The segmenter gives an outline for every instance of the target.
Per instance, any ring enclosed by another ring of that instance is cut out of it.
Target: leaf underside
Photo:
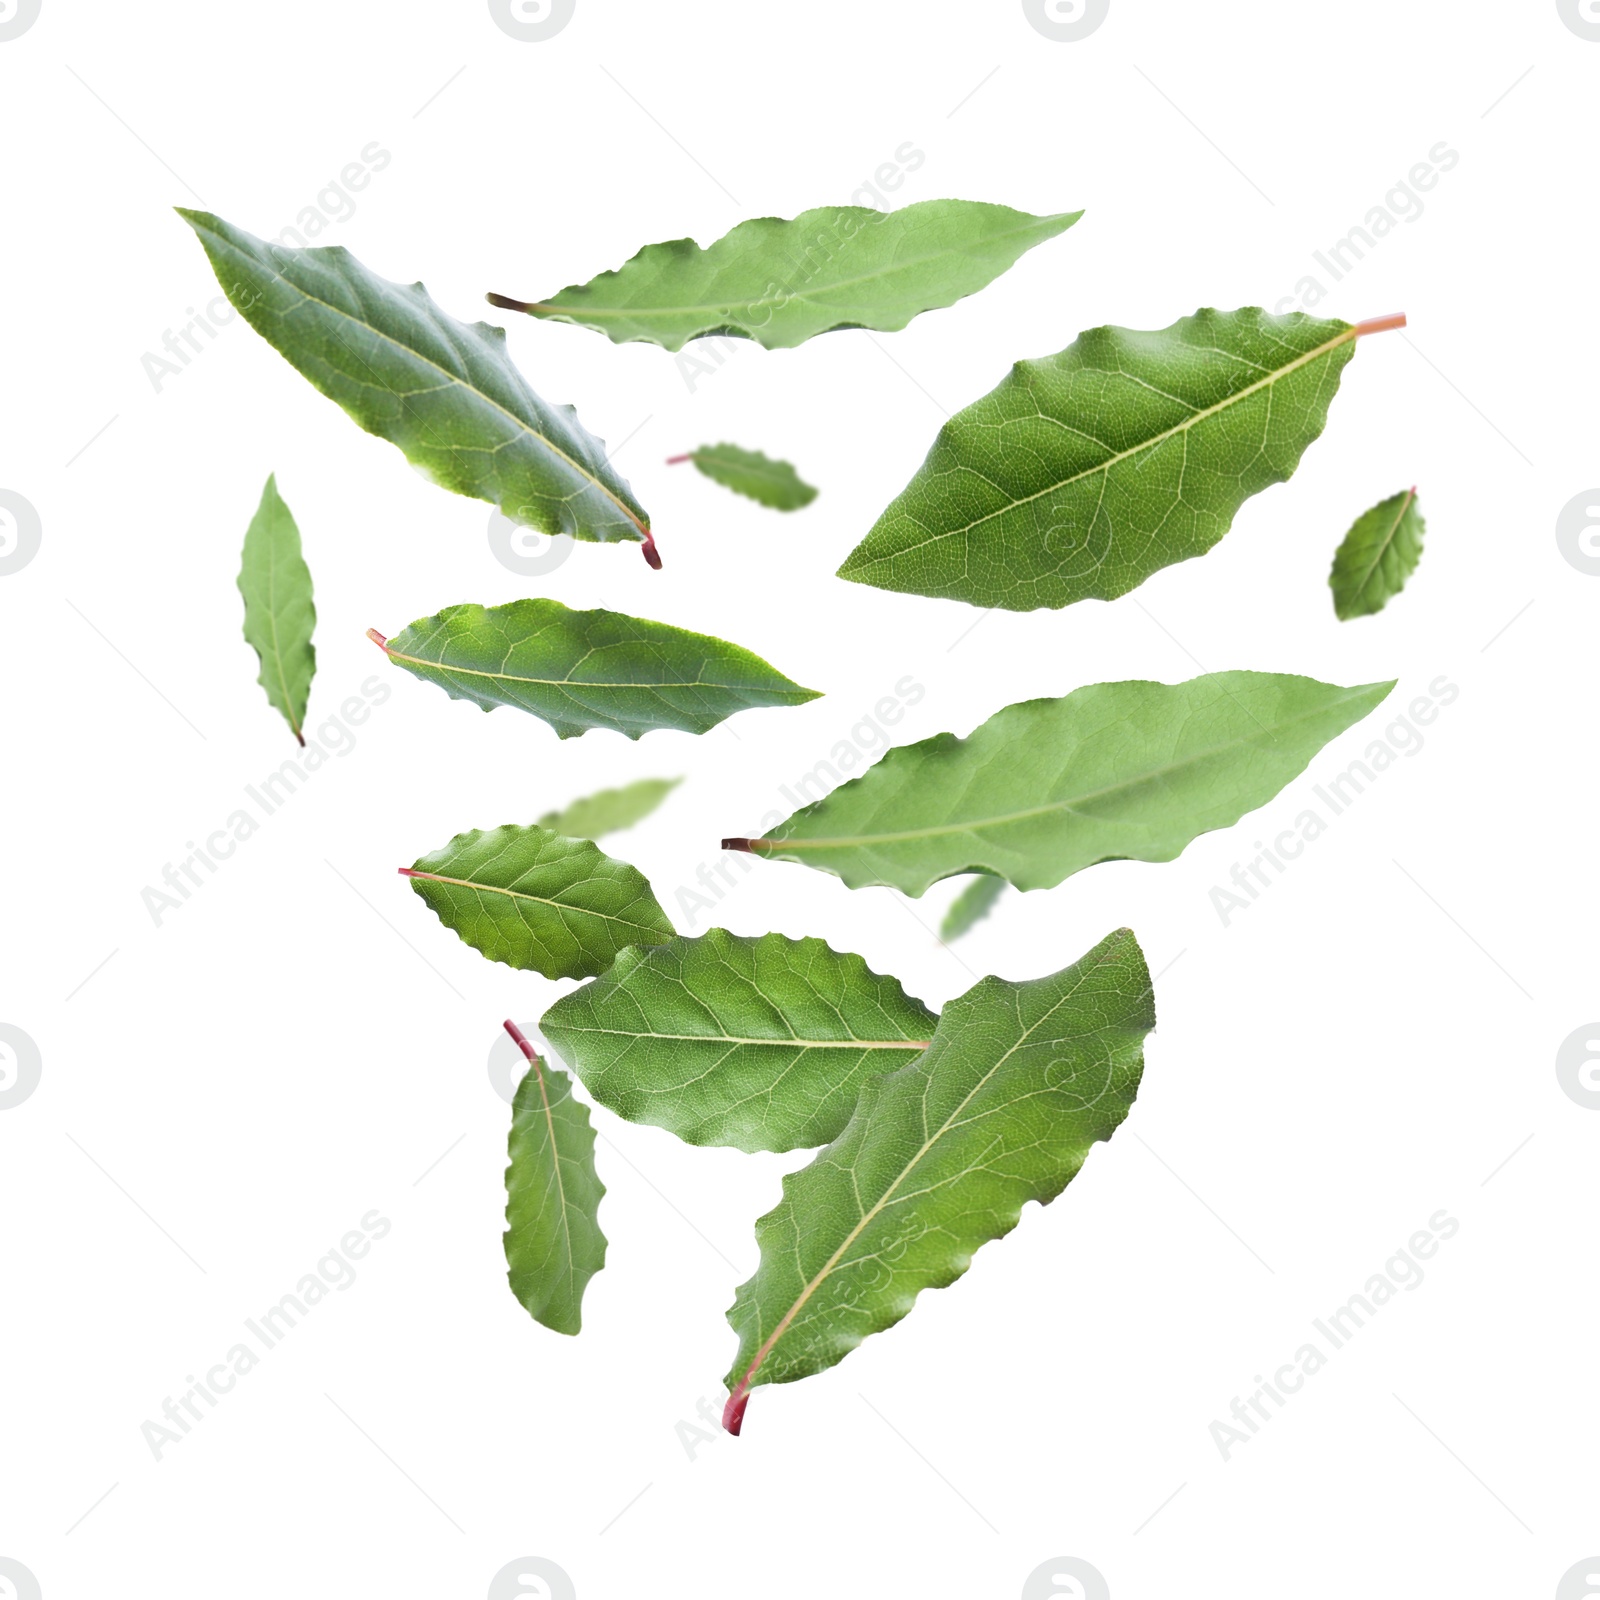
[[[581,1328],[581,1301],[588,1283],[604,1266],[607,1242],[598,1224],[598,1206],[605,1193],[593,1160],[596,1138],[587,1107],[574,1097],[570,1076],[533,1056],[515,1096],[508,1152],[505,1250],[512,1293],[537,1321],[557,1332],[575,1336]]]
[[[669,779],[643,779],[624,786],[600,791],[572,802],[562,809],[550,812],[536,819],[537,825],[572,838],[593,839],[631,827],[655,811],[682,779]]]
[[[581,426],[572,407],[548,404],[536,394],[509,358],[503,329],[484,323],[464,324],[442,312],[420,284],[400,285],[378,277],[342,247],[291,248],[258,238],[208,213],[178,208],[198,236],[228,298],[250,324],[323,394],[336,402],[365,430],[398,446],[412,464],[444,489],[490,502],[512,521],[544,532],[600,542],[647,539],[650,521],[608,459],[604,444]]]
[[[591,841],[569,838],[537,826],[506,826],[460,833],[443,848],[418,859],[406,874],[419,897],[465,942],[492,960],[554,978],[588,977],[605,970],[626,946],[670,940],[674,930],[643,875],[630,865],[605,855]]]
[[[393,661],[416,676],[486,710],[508,705],[542,718],[565,740],[597,727],[636,738],[657,727],[702,733],[736,712],[751,708],[798,705],[817,697],[741,646],[675,627],[606,610],[574,611],[551,599],[521,599],[502,606],[457,605],[414,623],[382,645]]]
[[[629,1120],[665,1128],[691,1144],[732,1146],[745,1151],[784,1151],[823,1144],[845,1127],[863,1083],[921,1054],[938,1018],[891,978],[872,972],[858,955],[835,952],[818,938],[790,939],[774,933],[750,939],[715,928],[704,935],[625,951],[601,977],[557,1001],[541,1020],[541,1030],[599,1103]]]
[[[1000,710],[964,740],[947,733],[887,752],[873,767],[792,816],[750,847],[762,854],[800,862],[838,876],[852,888],[888,884],[916,897],[941,878],[972,871],[992,873],[1021,889],[1049,888],[1096,862],[1124,858],[1155,862],[1173,860],[1198,834],[1229,826],[1276,795],[1327,742],[1371,711],[1393,687],[1392,682],[1345,688],[1298,676],[1241,671],[1210,674],[1175,685],[1136,680],[1086,686],[1062,698],[1026,701]]]
[[[803,481],[790,463],[730,444],[699,447],[689,456],[701,473],[721,485],[773,509],[787,511],[803,508],[816,498],[818,490]]]
[[[1341,621],[1379,612],[1403,587],[1420,562],[1426,525],[1413,488],[1392,496],[1362,514],[1351,527],[1335,554],[1329,580],[1336,614]]]
[[[822,332],[845,328],[898,331],[922,311],[945,307],[985,287],[1030,248],[1070,228],[1082,212],[1037,217],[996,204],[934,199],[885,213],[864,207],[821,207],[791,219],[749,219],[705,249],[685,238],[646,246],[623,266],[535,303],[508,302],[538,317],[569,322],[603,333],[615,342],[648,341],[675,352],[692,338],[714,335],[748,337],[770,349],[792,347]]]
[[[311,575],[302,555],[300,534],[295,519],[279,493],[274,476],[269,477],[245,537],[238,586],[244,602],[244,637],[257,653],[261,669],[259,680],[271,705],[282,714],[299,743],[304,745],[303,727],[316,662],[312,638],[316,620]]]
[[[947,421],[921,467],[838,570],[845,579],[887,589],[1021,611],[1123,595],[1163,567],[1204,554],[1225,534],[1244,500],[1291,475],[1308,445],[1322,432],[1341,370],[1355,351],[1357,329],[1348,323],[1246,309],[1229,313],[1206,309],[1153,333],[1108,326],[1087,331],[1058,355],[1018,363],[998,387]]]
[[[1060,973],[1020,984],[989,976],[945,1007],[929,1050],[915,1061],[868,1083],[844,1132],[807,1166],[783,1179],[782,1202],[757,1223],[760,1267],[739,1290],[728,1316],[740,1343],[730,1375],[727,1425],[737,1433],[750,1387],[799,1380],[834,1365],[870,1335],[902,1319],[922,1289],[947,1286],[966,1271],[975,1249],[1015,1228],[1026,1201],[1049,1202],[1077,1175],[1093,1143],[1109,1138],[1131,1108],[1143,1068],[1143,1039],[1156,1022],[1149,973],[1133,933],[1120,929]]]
[[[996,901],[1002,896],[1007,886],[1005,879],[989,874],[979,874],[972,878],[951,904],[941,924],[939,938],[947,943],[959,938],[990,914]]]

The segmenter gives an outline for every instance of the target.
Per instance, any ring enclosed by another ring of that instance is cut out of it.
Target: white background
[[[1051,1557],[1092,1562],[1115,1596],[1552,1595],[1572,1564],[1597,1554],[1594,1161],[1600,1116],[1561,1091],[1555,1051],[1595,1015],[1592,644],[1600,581],[1561,557],[1557,513],[1595,481],[1593,107],[1600,52],[1554,5],[1118,1],[1092,38],[1053,43],[1013,3],[772,6],[585,0],[557,38],[518,43],[479,5],[45,4],[34,27],[0,46],[5,192],[0,483],[38,508],[41,553],[0,583],[7,820],[0,1019],[38,1042],[42,1083],[0,1119],[0,1555],[26,1564],[48,1600],[79,1596],[480,1595],[514,1557],[557,1562],[580,1596],[1016,1595]],[[523,820],[611,782],[682,774],[669,804],[606,848],[643,868],[681,928],[823,935],[938,1006],[986,973],[1036,977],[1130,923],[1162,978],[1139,1105],[1063,1198],[978,1255],[968,1276],[821,1377],[755,1392],[742,1440],[693,1436],[736,1346],[723,1317],[790,1159],[697,1150],[597,1111],[610,1255],[574,1341],[535,1326],[506,1291],[501,1243],[506,1107],[486,1071],[502,1016],[534,1022],[563,986],[488,963],[437,925],[393,870],[466,828]],[[508,338],[535,387],[605,439],[653,519],[667,566],[654,575],[630,546],[583,546],[550,578],[519,579],[490,553],[487,507],[428,486],[236,320],[157,391],[141,360],[218,291],[177,203],[274,235],[374,140],[392,158],[321,237],[474,319],[489,288],[529,298],[618,264],[642,244],[845,200],[907,141],[926,157],[892,202],[956,195],[1087,216],[982,293],[892,335],[841,332],[777,354],[743,346],[696,383],[662,350],[517,320]],[[1015,617],[840,583],[831,573],[919,463],[944,415],[1099,322],[1158,328],[1202,305],[1275,304],[1315,272],[1330,316],[1409,312],[1410,330],[1364,341],[1295,479],[1249,502],[1221,546],[1115,602]],[[967,730],[1006,703],[1098,681],[1236,667],[1402,683],[1378,720],[1342,738],[1264,811],[1163,865],[1112,863],[1022,898],[947,951],[932,934],[955,884],[916,901],[761,862],[698,921],[676,896],[908,674],[926,691],[894,739]],[[826,696],[801,709],[744,714],[710,734],[557,739],[530,717],[481,714],[389,668],[365,638],[450,604],[544,592],[734,637]],[[392,692],[356,737],[158,928],[140,896],[293,751],[240,634],[239,543],[269,470],[301,522],[319,610],[313,729],[375,673]],[[1404,757],[1226,928],[1209,894],[1441,673],[1460,694]],[[374,1208],[393,1228],[333,1294],[158,1463],[140,1429]],[[1258,1435],[1224,1461],[1208,1430],[1442,1208],[1457,1235]],[[1430,524],[1411,587],[1378,618],[1336,623],[1325,580],[1333,549],[1356,512],[1414,481]],[[790,519],[738,500],[665,456],[725,438],[790,458],[822,495]],[[1315,263],[1443,140],[1460,161],[1340,283]]]

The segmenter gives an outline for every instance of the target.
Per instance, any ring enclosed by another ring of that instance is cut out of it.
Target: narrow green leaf
[[[449,844],[400,870],[430,909],[465,942],[492,960],[554,978],[590,977],[606,969],[625,946],[672,939],[673,928],[642,874],[630,865],[606,856],[590,841],[565,837],[543,827],[507,825],[488,831],[474,830],[457,835]]]
[[[787,511],[802,508],[815,499],[818,491],[803,481],[789,462],[770,458],[758,451],[749,451],[728,443],[713,446],[703,446],[682,456],[670,458],[668,464],[691,460],[701,473],[722,485],[770,508]]]
[[[978,922],[987,917],[1007,886],[1004,878],[988,874],[980,874],[973,877],[950,905],[940,928],[940,939],[948,943],[965,934]]]
[[[690,339],[711,335],[747,336],[769,349],[792,347],[822,332],[846,327],[895,332],[923,311],[946,307],[983,288],[1034,246],[1067,230],[1082,212],[1036,217],[1001,205],[958,200],[930,200],[885,213],[866,207],[821,207],[791,219],[749,219],[707,248],[685,238],[644,247],[622,267],[533,303],[490,294],[491,305],[592,328],[616,342],[647,341],[676,352]]]
[[[1049,977],[1017,984],[989,976],[943,1010],[929,1051],[915,1061],[866,1084],[848,1126],[809,1165],[783,1179],[783,1201],[756,1224],[761,1261],[727,1315],[741,1343],[730,1375],[725,1425],[738,1434],[751,1387],[805,1378],[838,1362],[866,1338],[904,1318],[922,1289],[948,1286],[964,1273],[975,1249],[1012,1231],[1026,1202],[1048,1203],[1076,1176],[1094,1143],[1109,1138],[1132,1107],[1143,1068],[1143,1038],[1156,1024],[1150,977],[1138,942],[1126,928],[1111,935],[1071,966]]]
[[[896,979],[872,972],[858,955],[835,952],[818,938],[789,939],[775,933],[749,939],[716,928],[703,935],[624,951],[606,974],[561,999],[541,1019],[540,1028],[599,1103],[629,1120],[662,1127],[694,1145],[726,1145],[747,1151],[784,1151],[825,1143],[843,1129],[864,1082],[921,1054],[930,1039],[937,1016],[905,993]]]
[[[569,837],[594,840],[608,833],[629,828],[653,812],[682,779],[642,779],[622,787],[604,790],[577,800],[560,810],[550,812],[537,819],[537,825]]]
[[[611,729],[635,739],[656,727],[703,733],[732,714],[749,708],[798,705],[818,697],[818,692],[801,687],[746,649],[716,638],[606,610],[574,611],[551,599],[523,599],[501,606],[457,605],[414,623],[390,640],[370,630],[369,634],[399,667],[486,711],[510,705],[542,718],[565,740],[593,728]]]
[[[305,744],[303,730],[310,688],[315,670],[315,651],[311,641],[316,619],[310,571],[302,558],[300,533],[292,514],[278,492],[274,476],[269,476],[245,537],[238,586],[244,601],[244,637],[257,653],[261,669],[259,680],[271,705],[282,714],[301,747]]]
[[[1161,568],[1205,553],[1226,533],[1244,500],[1289,476],[1322,428],[1341,373],[1361,334],[1404,324],[1401,317],[1357,325],[1251,308],[1229,313],[1205,310],[1154,333],[1107,326],[1087,331],[1057,355],[1018,363],[996,389],[947,421],[920,469],[838,570],[841,577],[877,587],[1020,611],[1121,596]]]
[[[836,875],[851,887],[890,885],[918,897],[935,881],[963,872],[988,871],[1023,889],[1049,888],[1096,862],[1124,858],[1156,862],[1174,859],[1198,834],[1229,826],[1276,795],[1328,741],[1365,716],[1391,691],[1393,681],[1345,688],[1298,676],[1241,671],[1206,675],[1175,685],[1138,680],[1089,685],[1062,698],[1025,701],[997,712],[964,740],[947,733],[888,751],[873,767],[797,813],[760,840],[724,839],[723,846],[799,862]]]
[[[575,1336],[581,1328],[581,1301],[588,1283],[604,1266],[607,1242],[598,1224],[598,1205],[605,1192],[594,1163],[595,1135],[587,1108],[574,1097],[569,1075],[543,1062],[513,1022],[504,1023],[530,1064],[516,1091],[509,1145],[505,1247],[512,1293],[537,1321],[557,1332]]]
[[[594,541],[642,540],[653,556],[648,518],[607,458],[604,444],[581,427],[571,406],[550,405],[538,396],[510,360],[503,329],[483,323],[463,324],[441,311],[420,283],[405,286],[377,277],[342,247],[289,248],[262,240],[206,212],[178,208],[198,236],[231,303],[317,389],[341,406],[362,428],[400,447],[407,459],[443,488],[490,502],[514,523]]]
[[[1378,612],[1403,588],[1421,558],[1425,525],[1413,487],[1378,503],[1355,521],[1336,552],[1329,578],[1336,614],[1341,621]]]

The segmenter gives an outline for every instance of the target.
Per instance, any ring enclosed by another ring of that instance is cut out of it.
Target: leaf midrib
[[[795,1037],[781,1038],[744,1037],[727,1034],[680,1034],[563,1024],[563,1032],[589,1034],[633,1040],[658,1040],[716,1045],[724,1044],[758,1046],[786,1049],[875,1049],[898,1050],[920,1053],[931,1046],[931,1040],[866,1040],[851,1038],[832,1040],[806,1040]]]
[[[512,898],[545,905],[561,910],[653,934],[659,934],[659,927],[635,922],[631,919],[523,891],[416,869],[408,869],[406,875],[414,880],[418,879],[471,889],[478,892],[493,892]]]
[[[1085,804],[1126,789],[1132,789],[1256,741],[1256,736],[1245,734],[1162,767],[1157,767],[1110,785],[1069,798],[989,818],[892,833],[816,839],[797,838],[773,839],[769,836],[753,842],[788,849],[808,849],[871,846],[964,833],[976,833],[1059,811],[1076,811]],[[1349,691],[1339,700],[1325,703],[1274,724],[1264,730],[1271,736],[1335,709],[1358,697],[1362,690]]]
[[[903,557],[930,544],[967,534],[986,522],[1095,475],[1108,472],[1123,461],[1158,448],[1172,438],[1279,382],[1293,372],[1357,337],[1357,327],[1350,324],[1344,332],[1219,402],[1201,410],[1161,433],[1108,457],[1104,462],[1075,473],[1034,493],[1008,500],[1005,504],[963,526],[939,531],[924,539],[861,563],[859,567],[847,566],[850,571],[858,571]]]

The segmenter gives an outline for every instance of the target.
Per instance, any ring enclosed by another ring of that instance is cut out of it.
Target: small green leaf
[[[701,734],[734,713],[754,707],[793,706],[817,698],[746,649],[709,636],[605,610],[573,611],[554,600],[529,598],[496,607],[457,605],[414,623],[392,639],[369,633],[397,665],[486,711],[510,705],[542,718],[565,740],[593,728],[608,728],[636,739],[651,729],[670,728]]]
[[[987,874],[980,874],[973,877],[957,896],[948,909],[940,928],[940,939],[948,943],[965,934],[978,922],[987,917],[1007,886],[1003,878]]]
[[[803,481],[789,462],[770,458],[758,451],[750,451],[724,442],[714,446],[703,446],[683,456],[671,458],[669,464],[685,460],[692,461],[705,476],[770,508],[787,511],[802,508],[815,499],[818,491]]]
[[[550,812],[537,819],[537,825],[569,837],[594,840],[608,833],[629,828],[653,812],[682,779],[642,779],[622,787],[604,790],[572,802],[563,809]]]
[[[507,825],[488,831],[474,830],[457,835],[448,845],[399,870],[430,909],[466,943],[493,960],[555,978],[589,977],[605,970],[626,946],[672,939],[673,928],[642,874],[635,867],[606,856],[590,841],[565,837],[543,827]]]
[[[543,1062],[514,1023],[504,1024],[530,1062],[516,1092],[509,1146],[505,1247],[512,1293],[537,1321],[557,1332],[575,1336],[581,1328],[581,1301],[588,1283],[604,1266],[607,1242],[598,1224],[598,1204],[606,1192],[594,1165],[595,1135],[587,1108],[574,1097],[569,1075]]]
[[[760,1267],[739,1290],[728,1317],[741,1343],[730,1375],[725,1425],[738,1434],[751,1387],[805,1378],[840,1361],[864,1339],[904,1318],[922,1289],[948,1286],[965,1272],[976,1249],[1014,1229],[1026,1202],[1049,1203],[1076,1176],[1095,1142],[1109,1139],[1131,1108],[1142,1074],[1144,1037],[1156,1024],[1149,972],[1132,932],[1115,932],[1071,966],[1049,977],[1017,984],[989,976],[945,1008],[926,1054],[866,1084],[848,1126],[809,1165],[784,1178],[782,1202],[757,1223]]]
[[[877,587],[1021,611],[1123,595],[1163,567],[1204,554],[1226,533],[1243,502],[1270,485],[1287,480],[1322,429],[1341,374],[1361,334],[1403,324],[1403,317],[1357,325],[1251,308],[1229,313],[1205,310],[1154,333],[1107,326],[1087,331],[1057,355],[1018,363],[997,388],[947,421],[920,469],[838,570],[841,577]]]
[[[646,246],[622,267],[533,303],[490,294],[490,304],[590,328],[617,342],[648,341],[674,351],[698,336],[729,335],[751,338],[769,349],[793,347],[818,334],[843,327],[895,332],[923,311],[949,306],[984,287],[1014,264],[1026,251],[1072,226],[1082,212],[1037,217],[1000,205],[958,200],[930,200],[885,213],[866,207],[821,207],[787,220],[771,217],[745,221],[707,248],[685,238]]]
[[[1172,860],[1200,833],[1230,826],[1277,794],[1327,742],[1369,713],[1392,690],[1393,682],[1345,688],[1298,676],[1239,671],[1206,675],[1175,685],[1139,680],[1090,685],[1062,698],[1026,701],[1000,710],[964,740],[946,733],[888,751],[873,767],[797,813],[760,840],[724,839],[723,846],[799,862],[839,876],[852,888],[888,884],[916,897],[939,879],[976,870],[995,874],[1021,889],[1049,888],[1096,862],[1125,858],[1156,862]]]
[[[1419,562],[1426,528],[1413,487],[1378,503],[1355,521],[1335,554],[1329,580],[1337,617],[1341,620],[1377,613],[1402,589]]]
[[[410,462],[445,489],[491,502],[514,523],[592,541],[643,540],[648,558],[653,554],[648,518],[608,459],[604,444],[582,428],[572,408],[542,401],[509,359],[503,329],[483,323],[463,324],[441,311],[420,283],[405,286],[377,277],[342,247],[290,248],[264,241],[206,212],[178,209],[199,237],[227,297],[250,324],[320,391],[341,406],[363,429],[398,446]]]
[[[599,1103],[629,1120],[662,1127],[694,1145],[729,1145],[745,1151],[782,1151],[824,1143],[844,1128],[864,1082],[919,1055],[929,1042],[937,1016],[904,992],[897,980],[872,972],[858,955],[835,952],[818,938],[789,939],[775,933],[749,939],[716,928],[703,935],[624,951],[606,974],[561,999],[541,1018],[540,1028]]]
[[[257,653],[261,669],[259,680],[271,705],[281,712],[301,747],[305,744],[303,730],[310,688],[315,670],[315,652],[311,641],[316,620],[310,571],[302,558],[300,533],[294,518],[278,491],[274,475],[269,477],[245,537],[238,586],[244,601],[244,637]]]

